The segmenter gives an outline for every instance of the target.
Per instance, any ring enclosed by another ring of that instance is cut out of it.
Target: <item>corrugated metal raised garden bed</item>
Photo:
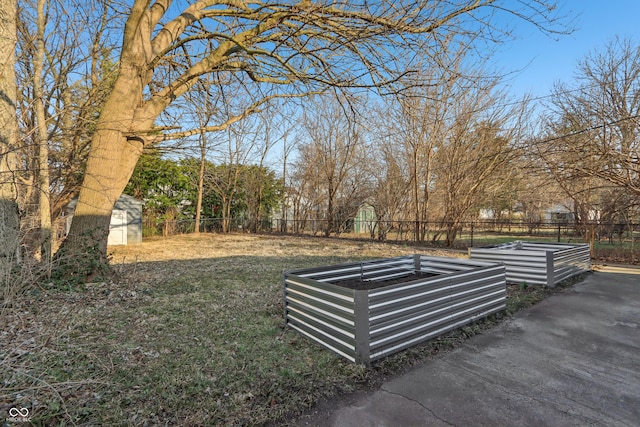
[[[500,264],[442,257],[416,255],[289,271],[285,271],[283,276],[285,320],[289,326],[318,343],[353,362],[366,364],[442,334],[504,309],[506,305],[506,283],[504,266]]]
[[[516,241],[498,245],[474,248],[470,248],[469,253],[470,259],[489,262],[500,262],[505,264],[506,268],[507,281],[511,283],[539,284],[551,287],[570,277],[590,270],[590,248],[588,244],[550,243],[544,243]]]

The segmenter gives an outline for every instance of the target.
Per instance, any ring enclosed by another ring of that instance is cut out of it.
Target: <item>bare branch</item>
[[[149,137],[145,144],[154,144],[165,141],[179,139],[203,133],[218,132],[226,129],[230,126],[236,123],[252,114],[258,113],[260,111],[259,107],[275,99],[292,98],[299,98],[311,95],[313,93],[307,93],[303,94],[278,94],[267,96],[255,102],[245,109],[242,113],[231,116],[225,121],[217,125],[206,126],[185,131]],[[155,128],[147,131],[138,131],[134,134],[149,133],[147,134],[157,133],[158,129]]]

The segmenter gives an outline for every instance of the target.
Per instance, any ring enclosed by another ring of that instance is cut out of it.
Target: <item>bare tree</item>
[[[36,140],[38,155],[38,191],[40,226],[40,244],[42,260],[46,262],[51,259],[52,251],[52,236],[50,192],[49,157],[47,123],[45,113],[45,107],[43,73],[45,54],[45,27],[46,23],[45,10],[46,0],[37,0],[36,48],[33,66],[34,71],[33,88],[35,105],[36,131]]]
[[[407,211],[412,213],[414,241],[423,241],[427,232],[426,228],[429,220],[431,196],[434,190],[436,154],[446,135],[447,125],[447,117],[456,101],[455,85],[460,79],[460,65],[464,55],[458,55],[445,66],[432,68],[422,72],[421,77],[425,82],[425,86],[404,92],[402,97],[392,101],[387,118],[392,139],[396,141],[395,156],[405,165],[410,198],[406,207]]]
[[[184,100],[179,106],[181,121],[193,121],[201,132],[193,136],[198,138],[186,138],[176,143],[170,140],[163,144],[163,150],[171,151],[177,149],[195,150],[199,160],[199,170],[197,176],[198,193],[196,199],[194,233],[199,233],[202,213],[202,202],[206,184],[212,185],[218,190],[225,194],[235,188],[239,175],[235,176],[247,162],[256,162],[261,169],[270,151],[279,139],[275,132],[279,114],[275,107],[266,106],[260,110],[256,109],[252,122],[234,124],[235,128],[230,131],[207,131],[211,123],[219,123],[232,114],[233,106],[228,101],[229,93],[235,93],[234,98],[236,102],[245,95],[242,88],[229,81],[223,82],[206,75],[185,95]],[[207,165],[211,165],[211,160],[215,160],[222,165],[229,165],[230,169],[226,170],[226,179],[218,175],[222,168],[217,171],[206,171]],[[262,187],[257,185],[258,194],[252,195],[260,199]],[[228,231],[229,222],[227,218],[223,222],[224,230]],[[223,204],[228,208],[227,199],[225,195]],[[242,133],[246,131],[246,137],[243,142]],[[222,211],[229,213],[229,208]],[[166,122],[172,118],[165,118]]]
[[[555,180],[557,185],[571,202],[568,207],[573,211],[574,227],[588,241],[593,242],[596,237],[602,234],[598,229],[612,226],[599,226],[598,222],[605,223],[614,222],[627,217],[628,206],[634,205],[633,197],[640,197],[640,93],[637,89],[640,82],[640,54],[637,42],[631,39],[614,38],[602,48],[595,50],[579,62],[572,83],[558,82],[555,87],[549,105],[551,112],[547,118],[545,132],[532,146],[543,161],[544,171]]]
[[[293,193],[291,190],[292,187],[290,178],[288,174],[289,160],[292,153],[296,147],[296,143],[295,139],[292,141],[293,126],[291,124],[291,117],[288,117],[288,120],[283,120],[281,123],[281,128],[280,130],[282,146],[282,178],[283,192],[280,209],[281,211],[281,231],[285,232],[288,230],[289,212],[293,198]],[[295,224],[293,230],[297,230]]]
[[[370,154],[368,164],[371,168],[371,175],[373,183],[373,189],[368,200],[375,211],[376,219],[370,231],[373,238],[376,233],[379,240],[385,240],[395,221],[404,219],[403,212],[409,207],[409,202],[412,187],[409,175],[403,166],[398,160],[398,156],[395,143],[386,141],[387,143],[376,143],[368,150]]]
[[[325,223],[323,232],[327,236],[340,230],[339,210],[344,210],[346,215],[350,216],[356,212],[359,204],[365,199],[363,182],[357,179],[358,169],[361,164],[361,157],[364,147],[364,142],[361,136],[361,130],[355,120],[338,98],[326,96],[317,98],[304,116],[303,124],[308,140],[299,143],[299,158],[298,167],[305,171],[304,175],[312,178],[309,183],[320,193],[317,207],[323,211],[322,219]]]
[[[468,82],[458,87],[453,119],[447,127],[447,134],[438,151],[438,159],[436,172],[438,192],[442,202],[443,212],[441,223],[445,231],[446,237],[445,243],[449,246],[453,244],[461,224],[465,220],[473,207],[478,205],[487,186],[491,184],[496,173],[500,173],[502,167],[506,167],[514,156],[515,142],[522,138],[521,132],[527,122],[527,103],[508,103],[495,88],[496,81],[492,79],[486,80],[481,77],[474,82]]]
[[[308,222],[316,219],[318,216],[313,213],[322,202],[322,197],[320,189],[315,184],[317,180],[316,172],[312,168],[304,167],[304,163],[298,159],[298,161],[293,162],[291,170],[288,176],[287,196],[291,202],[293,219],[293,232],[299,232],[305,230],[309,224]],[[311,231],[316,232],[315,223],[311,223],[312,227]]]
[[[551,106],[555,111],[555,116],[549,122],[550,136],[544,141],[538,143],[540,151],[550,162],[551,167],[567,179],[592,178],[595,186],[603,179],[624,191],[640,194],[640,90],[640,48],[635,40],[616,38],[609,42],[603,50],[593,52],[580,61],[575,76],[575,86],[560,82],[555,87]]]
[[[255,154],[263,134],[263,124],[258,118],[254,117],[250,120],[246,120],[228,127],[224,134],[224,144],[220,144],[215,151],[214,156],[220,164],[207,179],[221,199],[222,225],[222,233],[231,231],[232,209],[237,197],[237,190],[242,174],[242,167],[248,164]]]
[[[21,3],[18,16],[17,82],[20,143],[17,152],[22,166],[17,174],[19,185],[19,200],[23,232],[28,237],[23,240],[29,253],[41,252],[45,259],[49,258],[53,241],[56,237],[53,233],[53,221],[60,218],[61,211],[77,193],[87,153],[88,143],[107,88],[111,85],[113,65],[108,58],[112,50],[104,40],[108,39],[107,26],[110,9],[104,1],[97,5],[79,3],[72,9],[56,0]]]
[[[197,85],[196,90],[189,92],[185,98],[186,102],[185,108],[192,111],[200,130],[197,141],[197,149],[199,158],[198,189],[196,204],[194,233],[199,234],[201,225],[202,205],[205,181],[205,171],[208,154],[212,147],[210,140],[212,135],[205,130],[213,120],[219,119],[220,111],[225,107],[218,105],[224,100],[220,99],[220,93],[210,87],[216,83],[207,78],[199,81]]]
[[[487,31],[490,38],[496,36],[494,27],[486,25],[494,14],[510,10],[515,15],[529,20],[544,29],[549,29],[553,13],[552,4],[542,0],[518,4],[518,9],[512,9],[495,0],[470,0],[459,2],[394,1],[366,2],[331,2],[304,0],[297,2],[265,3],[207,0],[189,3],[174,16],[176,9],[170,0],[134,0],[124,30],[118,73],[113,90],[103,109],[94,134],[78,203],[70,232],[60,252],[83,256],[90,252],[104,259],[110,217],[113,206],[128,181],[144,146],[172,136],[159,136],[155,121],[174,101],[192,88],[203,74],[230,75],[253,90],[254,101],[209,130],[223,128],[253,112],[256,107],[270,99],[319,91],[327,87],[369,87],[394,91],[399,80],[410,77],[410,67],[406,66],[416,52],[428,53],[433,46],[438,46],[443,34],[456,33],[462,38],[470,31],[476,34]]]
[[[48,78],[55,82],[52,86],[52,93],[46,96],[52,100],[47,109],[53,111],[48,119],[49,127],[49,149],[52,195],[52,218],[59,218],[61,212],[73,198],[77,197],[81,183],[91,140],[98,116],[113,86],[118,67],[112,57],[116,48],[112,45],[112,26],[120,20],[113,11],[109,1],[79,3],[82,7],[76,6],[72,12],[51,0],[56,7],[56,13],[63,16],[49,25],[57,31],[49,39],[59,41],[47,48],[49,61]],[[61,39],[60,33],[65,34]]]
[[[251,182],[252,191],[247,196],[248,209],[250,216],[250,230],[257,232],[260,220],[264,217],[263,206],[265,186],[267,180],[272,180],[273,176],[268,173],[262,173],[266,171],[267,157],[273,150],[280,140],[284,140],[284,175],[286,175],[286,158],[287,154],[286,139],[288,131],[284,117],[278,113],[278,107],[283,107],[274,105],[257,114],[257,118],[261,121],[262,127],[261,136],[256,147],[257,168],[250,169],[256,172],[252,174],[249,174],[248,178]]]
[[[18,169],[17,142],[16,87],[15,64],[15,51],[17,39],[16,30],[16,0],[0,0],[0,243],[0,258],[10,260],[19,253],[19,220],[18,216],[16,179],[14,175]]]
[[[207,155],[207,147],[208,143],[207,139],[207,135],[204,131],[199,136],[200,160],[198,176],[198,190],[196,204],[196,208],[194,226],[194,234],[200,234],[201,220],[202,206],[204,187],[205,171]]]
[[[569,150],[566,145],[583,146],[588,135],[579,133],[572,135],[574,126],[570,120],[556,121],[545,138],[554,139],[556,134],[565,135],[563,139],[554,144],[550,144],[536,140],[532,140],[532,147],[540,158],[540,175],[549,177],[554,181],[555,185],[562,193],[566,202],[566,209],[573,211],[575,226],[578,232],[585,233],[587,229],[587,223],[591,219],[589,213],[595,211],[598,188],[603,184],[601,179],[587,176],[583,174],[576,174],[575,169],[584,165],[584,154],[578,150]],[[591,160],[587,156],[587,161]]]
[[[392,143],[388,150],[391,155],[385,157],[393,171],[404,171],[407,188],[404,209],[409,214],[413,224],[413,237],[415,241],[423,241],[427,235],[429,226],[439,220],[446,228],[447,244],[452,244],[458,227],[462,220],[468,217],[470,207],[478,203],[483,190],[487,189],[494,169],[503,160],[498,160],[498,152],[492,153],[494,145],[499,150],[508,148],[497,143],[497,133],[504,134],[503,130],[496,129],[495,135],[479,135],[487,130],[481,130],[483,121],[499,128],[510,117],[515,123],[520,118],[511,111],[501,111],[492,105],[502,100],[493,92],[499,78],[484,75],[481,63],[474,63],[474,70],[468,69],[469,51],[465,46],[458,49],[443,42],[443,48],[438,54],[438,62],[442,67],[430,67],[426,64],[420,75],[423,82],[423,87],[407,89],[400,97],[389,102],[378,127],[386,130]],[[492,188],[496,192],[500,180],[495,179]],[[489,157],[494,163],[479,163]],[[439,238],[439,233],[435,233],[434,239]],[[403,190],[396,188],[399,195]]]

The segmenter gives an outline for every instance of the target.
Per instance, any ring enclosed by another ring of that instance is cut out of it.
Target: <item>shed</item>
[[[138,244],[142,242],[142,206],[143,202],[129,195],[123,194],[115,203],[111,218],[110,229],[108,240],[108,245],[119,245]],[[77,198],[69,203],[65,209],[66,225],[67,233],[69,230],[77,202]]]
[[[354,219],[354,231],[356,234],[369,233],[377,228],[377,218],[375,208],[371,205],[367,203],[364,203],[359,206]]]

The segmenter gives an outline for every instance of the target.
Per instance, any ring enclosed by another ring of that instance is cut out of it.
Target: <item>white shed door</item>
[[[108,237],[108,245],[127,245],[127,212],[122,210],[113,210],[111,218],[110,227],[110,231]]]

